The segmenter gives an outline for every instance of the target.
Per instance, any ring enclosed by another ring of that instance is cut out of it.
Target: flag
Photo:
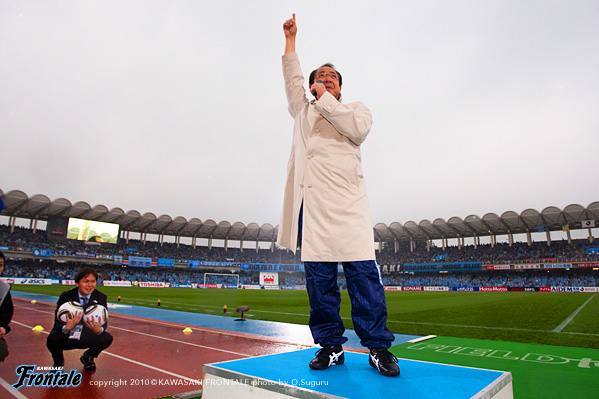
[[[543,226],[538,226],[538,232],[544,232],[550,230],[547,227]]]
[[[6,207],[1,197],[0,198],[0,213],[3,209],[7,208]]]
[[[563,223],[562,225],[562,229],[564,232],[568,232],[569,230],[569,224],[567,223]]]
[[[595,227],[595,220],[583,220],[582,223],[582,228],[591,228]]]

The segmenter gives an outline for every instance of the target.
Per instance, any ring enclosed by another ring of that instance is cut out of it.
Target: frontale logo
[[[16,368],[15,372],[18,377],[17,383],[13,384],[12,387],[17,390],[23,386],[46,387],[75,387],[79,386],[81,382],[82,374],[75,371],[75,369],[71,369],[69,373],[63,373],[62,368],[44,367],[38,367],[35,365],[21,365]],[[38,373],[34,371],[42,371],[50,370],[52,371]]]

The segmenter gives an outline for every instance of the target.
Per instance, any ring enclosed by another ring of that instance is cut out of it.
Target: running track
[[[21,365],[52,366],[52,358],[45,345],[47,335],[53,324],[55,303],[42,301],[32,304],[30,299],[16,297],[13,292],[14,313],[10,333],[5,336],[10,354],[0,366],[0,397],[40,399],[59,399],[142,398],[157,398],[200,389],[204,364],[291,351],[312,346],[305,343],[296,344],[275,338],[191,326],[176,322],[162,321],[110,312],[108,331],[114,336],[113,344],[96,359],[97,371],[84,371],[79,360],[82,350],[66,351],[64,372],[68,373],[72,368],[83,375],[79,387],[44,387],[24,386],[15,391],[11,386],[19,380],[15,370]],[[184,327],[192,327],[193,333],[183,334]],[[32,331],[36,325],[41,325],[45,331]]]

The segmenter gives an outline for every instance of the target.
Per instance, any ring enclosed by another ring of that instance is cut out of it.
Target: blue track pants
[[[371,348],[389,348],[395,336],[386,328],[387,310],[384,289],[376,261],[342,262],[352,307],[351,312],[354,328],[364,347]],[[348,340],[343,335],[345,329],[339,313],[341,297],[337,282],[338,262],[304,262],[307,289],[311,308],[309,324],[315,343],[322,346],[331,345],[341,345]]]
[[[384,288],[378,267],[375,260],[367,261],[342,262],[352,308],[351,312],[354,328],[363,346],[369,348],[389,348],[395,336],[386,328],[387,310]],[[324,346],[331,345],[340,346],[348,340],[343,335],[345,329],[339,313],[341,298],[337,282],[338,262],[304,262],[306,284],[311,308],[309,324],[315,343]],[[303,217],[303,203],[300,209],[298,239],[302,243]]]

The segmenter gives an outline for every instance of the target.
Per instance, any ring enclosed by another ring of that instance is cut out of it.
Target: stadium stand
[[[406,264],[419,264],[461,262],[481,262],[481,270],[453,272],[443,274],[426,272],[383,275],[384,285],[409,287],[422,286],[467,287],[472,286],[539,287],[547,286],[568,287],[595,287],[598,281],[596,268],[562,268],[534,270],[484,270],[484,265],[544,263],[554,264],[599,261],[599,244],[583,240],[555,241],[548,245],[544,242],[523,243],[469,246],[407,250],[395,251],[389,247],[377,252],[377,262],[382,265],[399,266]],[[76,257],[78,252],[92,253],[99,259],[112,259],[113,255],[133,255],[154,258],[170,258],[181,264],[189,260],[203,260],[219,262],[290,264],[300,263],[299,256],[283,250],[241,250],[237,248],[208,247],[146,241],[131,240],[117,244],[92,245],[86,242],[71,240],[56,242],[47,240],[45,231],[15,226],[12,232],[7,225],[0,225],[0,247],[18,254],[28,255],[29,259],[13,255],[8,261],[3,276],[60,279],[72,279],[76,270],[84,263]],[[186,284],[203,284],[204,273],[223,273],[220,268],[187,269],[183,267],[171,268],[140,268],[115,266],[105,262],[97,267],[102,279],[112,281],[160,282]],[[303,273],[281,273],[279,285],[292,287],[304,285]],[[64,260],[33,258],[31,254],[34,248],[51,250],[53,254],[62,256]],[[259,284],[259,272],[240,272],[240,284]],[[345,282],[340,274],[339,285],[344,288]],[[65,264],[64,257],[74,257]],[[222,283],[229,283],[224,277]]]

